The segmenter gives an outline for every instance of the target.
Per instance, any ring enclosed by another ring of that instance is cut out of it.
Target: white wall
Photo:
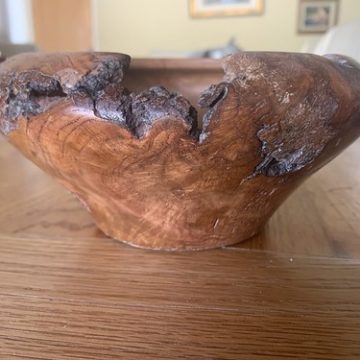
[[[33,42],[33,30],[32,15],[31,0],[6,0],[6,6],[8,21],[8,25],[9,39],[11,43],[20,44]]]
[[[32,43],[34,38],[33,37],[32,11],[31,4],[31,0],[0,0],[0,41],[6,42],[10,42],[15,44]]]
[[[265,0],[265,14],[261,16],[234,17],[203,19],[193,19],[189,17],[188,11],[187,0],[97,0],[98,49],[103,50],[124,52],[134,56],[147,56],[155,50],[184,51],[201,49],[225,44],[232,35],[236,37],[238,44],[246,50],[300,51],[306,42],[318,39],[319,35],[301,35],[297,33],[298,0]],[[341,0],[339,22],[344,23],[356,19],[360,20],[360,0]]]

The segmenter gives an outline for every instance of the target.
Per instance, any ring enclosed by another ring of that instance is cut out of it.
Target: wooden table
[[[30,358],[35,359],[310,359],[360,359],[360,142],[356,143],[333,162],[305,183],[275,214],[262,234],[238,246],[204,252],[170,253],[139,250],[107,238],[95,228],[88,214],[70,194],[26,160],[8,144],[0,139],[0,359]]]

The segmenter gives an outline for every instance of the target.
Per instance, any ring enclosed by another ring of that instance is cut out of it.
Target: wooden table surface
[[[165,253],[135,249],[106,237],[96,229],[87,213],[73,197],[1,139],[0,144],[0,359],[274,359],[360,359],[360,165],[360,142],[355,143],[339,157],[301,186],[275,214],[262,234],[237,246],[202,252]]]

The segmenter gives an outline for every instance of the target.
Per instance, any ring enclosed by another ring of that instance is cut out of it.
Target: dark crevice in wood
[[[200,143],[206,140],[207,136],[208,136],[207,131],[209,124],[218,104],[225,98],[228,92],[228,87],[229,83],[222,82],[219,84],[213,84],[207,89],[201,93],[200,98],[198,103],[201,108],[206,109],[202,121],[202,128],[199,132],[199,139]]]
[[[126,56],[127,57],[112,57],[106,58],[102,61],[93,69],[81,77],[80,79],[71,90],[73,92],[80,91],[84,91],[93,97],[96,97],[97,93],[102,90],[106,88],[109,84],[117,84],[121,82],[124,76],[124,73],[129,66],[130,62],[130,57]]]
[[[2,78],[0,82],[0,97],[4,97],[6,105],[4,112],[4,116],[7,120],[4,127],[2,127],[2,131],[7,134],[16,128],[17,119],[21,116],[29,117],[37,115],[47,110],[53,103],[66,96],[59,81],[51,77],[36,71],[26,71],[19,74],[12,73]]]

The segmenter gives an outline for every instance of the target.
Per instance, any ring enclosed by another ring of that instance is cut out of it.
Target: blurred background
[[[135,57],[220,57],[228,53],[245,50],[250,51],[258,50],[325,53],[334,52],[347,54],[360,60],[360,0],[355,0],[0,0],[0,50],[3,56],[10,56],[16,53],[26,51],[79,51],[90,50],[123,52]]]

